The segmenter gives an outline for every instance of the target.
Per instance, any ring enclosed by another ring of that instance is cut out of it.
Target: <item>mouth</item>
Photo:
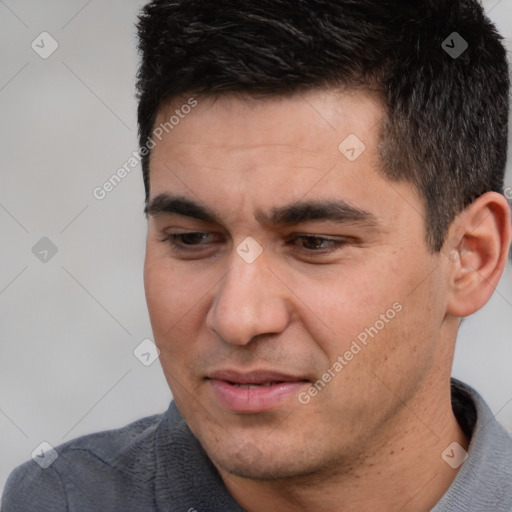
[[[257,384],[245,384],[234,382],[227,382],[230,384],[237,387],[247,389],[255,389],[263,387],[267,387],[281,383],[278,381],[274,381],[276,382],[268,382]]]
[[[221,407],[235,413],[257,413],[269,411],[284,406],[290,399],[296,398],[302,387],[311,384],[308,380],[301,377],[270,371],[255,371],[244,373],[231,370],[220,370],[211,373],[206,379],[212,389],[214,397]]]

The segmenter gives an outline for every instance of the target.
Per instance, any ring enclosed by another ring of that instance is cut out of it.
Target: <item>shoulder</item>
[[[119,429],[105,431],[81,437],[54,448],[56,457],[46,468],[33,459],[14,469],[7,482],[2,501],[1,512],[38,511],[60,512],[79,510],[110,510],[109,503],[114,504],[126,503],[126,510],[143,509],[145,499],[149,500],[153,499],[151,483],[155,470],[155,441],[160,424],[167,413],[144,418]],[[46,452],[43,456],[50,456]]]
[[[36,463],[31,461],[33,463],[28,462],[16,468],[9,476],[2,498],[2,504],[1,508],[2,512],[21,512],[45,510],[59,512],[68,511],[63,484],[57,471],[50,468],[43,474],[36,469]]]

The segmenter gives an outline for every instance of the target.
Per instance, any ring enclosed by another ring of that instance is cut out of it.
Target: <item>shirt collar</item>
[[[452,406],[456,417],[461,427],[470,439],[467,459],[462,465],[453,483],[431,512],[512,512],[512,435],[501,426],[484,400],[475,390],[456,379],[452,379]]]

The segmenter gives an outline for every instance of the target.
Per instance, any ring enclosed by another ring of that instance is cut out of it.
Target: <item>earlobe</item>
[[[511,237],[511,225],[509,204],[503,195],[493,192],[489,192],[479,197],[464,210],[457,218],[452,225],[444,253],[449,254],[450,270],[450,290],[449,294],[447,312],[453,315],[461,317],[469,316],[484,306],[490,298],[495,289],[504,270],[507,261]]]

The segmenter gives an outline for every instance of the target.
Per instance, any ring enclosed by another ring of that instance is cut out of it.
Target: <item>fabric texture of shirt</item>
[[[141,419],[123,428],[80,437],[56,448],[58,457],[47,469],[43,469],[32,459],[15,469],[7,480],[0,512],[244,512],[228,492],[214,466],[184,421],[175,404],[172,401],[166,413]],[[459,424],[471,439],[468,455],[451,486],[431,512],[512,512],[512,436],[498,422],[480,395],[472,389],[456,380],[452,380],[452,405]]]

